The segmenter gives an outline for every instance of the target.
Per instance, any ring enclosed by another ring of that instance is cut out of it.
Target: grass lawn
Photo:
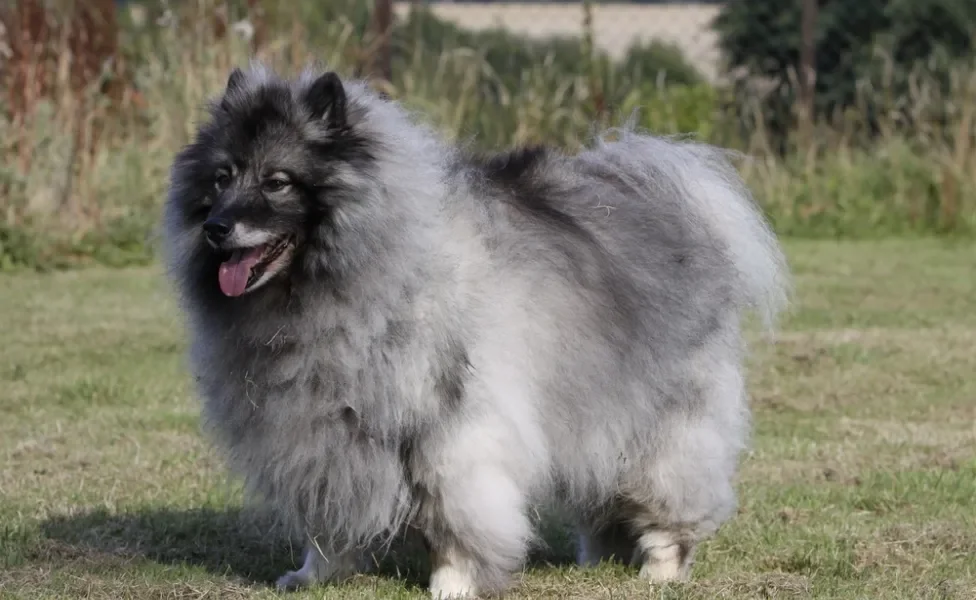
[[[791,242],[787,246],[796,278],[796,303],[775,344],[755,343],[751,374],[755,427],[752,451],[744,460],[739,483],[741,510],[700,552],[691,584],[652,588],[636,580],[634,573],[617,566],[581,571],[563,562],[572,553],[556,525],[551,549],[526,570],[511,598],[955,598],[976,599],[976,247],[932,241],[857,243]],[[184,369],[182,332],[168,291],[157,269],[95,270],[0,276],[0,503],[0,598],[272,598],[268,582],[299,560],[298,549],[271,538],[241,505],[239,493],[198,433],[197,405]],[[424,598],[422,562],[404,555],[386,565],[383,576],[360,576],[345,585],[316,588],[293,598]]]

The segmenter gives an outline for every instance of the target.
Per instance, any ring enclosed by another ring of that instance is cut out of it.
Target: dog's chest
[[[340,327],[317,335],[308,332],[286,334],[281,332],[268,344],[237,345],[220,353],[219,364],[201,371],[209,420],[216,427],[248,430],[246,436],[307,433],[315,436],[340,433],[363,437],[388,439],[422,419],[437,405],[437,386],[441,383],[432,352],[417,339],[406,336],[402,325],[394,323],[380,331],[371,334]]]
[[[398,353],[383,358],[370,346],[353,347],[352,341],[327,337],[283,336],[270,346],[237,346],[233,352],[224,352],[209,371],[202,371],[207,419],[225,452],[231,470],[244,477],[250,490],[273,501],[277,511],[296,526],[329,536],[360,538],[396,521],[406,507],[407,491],[401,452],[418,413],[405,384],[414,375],[404,375],[420,368],[410,367]]]

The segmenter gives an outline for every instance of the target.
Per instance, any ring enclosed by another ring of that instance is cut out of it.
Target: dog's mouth
[[[219,265],[218,278],[220,288],[223,294],[230,297],[237,297],[257,287],[258,282],[263,282],[282,268],[284,260],[280,260],[293,245],[293,238],[289,236],[283,236],[271,242],[248,248],[242,248],[231,251],[229,257]]]

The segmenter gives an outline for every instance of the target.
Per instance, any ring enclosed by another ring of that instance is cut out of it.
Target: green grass
[[[741,509],[716,538],[704,545],[691,584],[651,588],[620,567],[581,570],[562,564],[569,551],[558,524],[553,525],[552,550],[537,557],[511,594],[512,598],[871,598],[976,598],[976,270],[972,243],[924,241],[875,242],[792,242],[787,245],[797,282],[796,304],[774,345],[755,344],[751,375],[756,424],[752,450],[744,460],[740,479]],[[260,518],[242,507],[239,492],[198,432],[197,406],[183,366],[183,336],[169,292],[157,268],[93,269],[43,274],[23,273],[0,276],[0,391],[0,598],[272,598],[268,582],[298,559],[298,549],[266,536]],[[342,586],[317,588],[294,598],[423,598],[423,560],[403,551],[377,576],[362,576]]]

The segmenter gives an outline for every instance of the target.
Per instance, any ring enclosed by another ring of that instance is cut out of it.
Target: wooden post
[[[816,28],[818,17],[818,0],[799,0],[802,4],[800,61],[798,77],[799,81],[800,123],[801,133],[805,142],[809,133],[814,118],[815,96],[816,62]]]
[[[371,72],[373,76],[379,76],[388,81],[392,81],[392,66],[391,61],[392,57],[391,46],[392,22],[392,0],[374,0],[373,31],[375,38],[373,44]]]

